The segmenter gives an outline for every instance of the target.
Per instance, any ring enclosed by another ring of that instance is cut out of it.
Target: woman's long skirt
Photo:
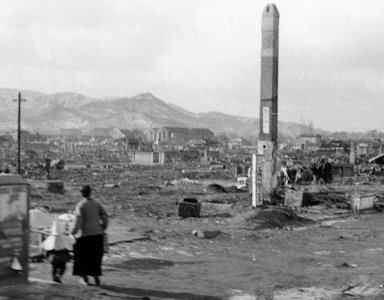
[[[101,267],[103,255],[103,235],[95,235],[91,236],[86,236],[78,238],[74,247],[74,254],[73,275],[84,276],[88,275],[93,276],[101,276],[102,274]]]

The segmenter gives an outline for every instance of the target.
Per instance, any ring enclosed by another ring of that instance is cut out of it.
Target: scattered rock
[[[221,234],[221,232],[220,230],[206,231],[194,230],[193,229],[192,234],[202,238],[209,239],[214,238]]]
[[[118,183],[114,184],[113,183],[111,184],[104,184],[104,187],[109,188],[115,188],[120,186],[122,184]]]
[[[339,268],[347,267],[356,268],[357,266],[357,264],[355,264],[351,263],[353,264],[345,262],[343,263],[340,265],[339,264]]]
[[[313,253],[317,255],[324,255],[326,256],[331,254],[333,252],[326,250],[322,250],[324,251],[314,251]]]

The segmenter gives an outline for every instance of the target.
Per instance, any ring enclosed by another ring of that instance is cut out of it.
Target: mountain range
[[[123,129],[138,129],[155,128],[163,126],[182,127],[198,127],[211,129],[216,135],[223,134],[230,136],[241,136],[247,138],[257,137],[259,128],[259,118],[251,118],[229,115],[218,112],[192,113],[174,104],[168,104],[149,93],[144,93],[128,98],[111,97],[100,99],[91,98],[80,94],[67,92],[50,94],[26,90],[21,91],[22,98],[26,100],[21,103],[21,121],[22,129],[34,132],[47,133],[56,133],[62,128],[81,128],[85,130],[95,127],[115,127]],[[0,91],[0,113],[2,117],[0,124],[0,131],[13,130],[17,128],[17,113],[18,109],[17,100],[19,90],[3,88]],[[299,135],[308,132],[308,126],[292,122],[279,122],[279,134],[286,137]]]

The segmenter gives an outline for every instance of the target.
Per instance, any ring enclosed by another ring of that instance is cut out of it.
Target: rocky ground
[[[94,185],[94,197],[106,206],[112,220],[109,233],[129,232],[146,238],[112,245],[104,259],[102,288],[80,286],[76,277],[72,276],[70,263],[62,285],[50,283],[49,266],[46,262],[30,263],[30,283],[22,288],[0,287],[0,299],[141,299],[147,296],[151,299],[384,299],[384,271],[383,267],[384,239],[383,214],[376,212],[356,215],[328,203],[296,212],[280,207],[267,208],[254,210],[250,209],[251,199],[248,193],[235,192],[230,187],[235,183],[226,177],[200,178],[175,172],[170,169],[147,169],[133,171],[112,182]],[[38,206],[45,205],[55,212],[62,212],[72,209],[79,197],[78,187],[84,182],[66,182],[66,193],[61,195],[47,193],[45,182],[32,182],[31,203]],[[197,199],[202,202],[201,217],[181,219],[177,215],[179,202],[188,197]],[[334,186],[326,189],[328,194],[333,189],[349,191],[351,187]],[[363,186],[366,191],[379,191],[380,186]],[[219,184],[223,190],[211,184]]]

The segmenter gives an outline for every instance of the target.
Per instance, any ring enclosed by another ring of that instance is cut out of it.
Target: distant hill
[[[116,127],[126,129],[137,129],[154,128],[163,126],[186,127],[200,127],[209,128],[217,134],[223,133],[232,136],[254,137],[258,136],[259,124],[258,118],[249,118],[230,115],[217,112],[193,113],[173,104],[168,104],[149,93],[140,94],[130,98],[118,98],[114,97],[99,99],[90,98],[76,93],[65,93],[45,94],[40,92],[24,90],[21,96],[28,101],[22,103],[22,127],[27,130],[45,133],[58,132],[60,128],[77,128],[88,129],[92,127]],[[11,100],[17,98],[18,90],[10,89],[0,89],[0,113],[2,117],[0,124],[0,130],[16,129],[17,123],[17,103]],[[286,136],[296,136],[307,132],[308,126],[291,122],[279,122],[279,134]]]

